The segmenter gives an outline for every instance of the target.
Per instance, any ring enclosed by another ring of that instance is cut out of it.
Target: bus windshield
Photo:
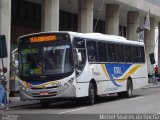
[[[66,77],[64,76],[66,73],[70,73],[74,71],[73,53],[72,52],[71,42],[68,40],[61,40],[59,41],[55,41],[49,44],[42,43],[35,45],[27,45],[22,47],[19,52],[19,59],[20,63],[19,65],[20,75],[23,77],[34,77],[47,76],[60,75]]]

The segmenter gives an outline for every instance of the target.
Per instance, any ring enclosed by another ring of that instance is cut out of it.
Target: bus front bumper
[[[20,100],[24,101],[25,100],[37,100],[50,99],[65,98],[75,98],[76,96],[76,89],[74,85],[72,84],[66,87],[59,87],[51,89],[35,90],[24,90],[20,89]]]

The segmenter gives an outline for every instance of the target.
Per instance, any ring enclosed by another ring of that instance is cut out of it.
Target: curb
[[[160,85],[156,85],[153,84],[149,85],[145,87],[141,88],[143,89],[152,88],[159,88],[160,86]]]
[[[24,106],[33,105],[39,104],[39,102],[35,102],[35,103],[24,104],[18,105],[9,105],[2,107],[0,107],[0,111],[1,110],[7,109],[6,110],[11,108],[15,108]]]

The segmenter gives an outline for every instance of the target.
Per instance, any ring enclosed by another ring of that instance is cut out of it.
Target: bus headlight
[[[20,87],[19,85],[20,89],[22,89],[23,91],[27,91],[27,88],[21,84],[20,83]]]
[[[51,84],[54,86],[61,86],[61,82],[57,82],[56,84]]]
[[[29,91],[29,89],[24,85],[20,82],[19,83],[19,89],[20,89],[24,91]]]

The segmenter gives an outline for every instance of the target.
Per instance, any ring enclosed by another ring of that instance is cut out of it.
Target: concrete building
[[[35,32],[46,31],[72,31],[85,32],[83,33],[90,32],[98,32],[107,34],[111,34],[123,36],[130,40],[138,41],[141,34],[137,33],[138,26],[143,26],[146,16],[150,10],[150,19],[151,30],[146,30],[141,33],[144,33],[144,42],[146,47],[148,70],[150,73],[153,69],[149,59],[149,54],[154,52],[155,44],[155,39],[157,39],[157,36],[155,36],[155,28],[157,27],[160,20],[160,13],[159,15],[160,7],[160,0],[0,0],[0,34],[6,35],[8,53],[9,55],[7,58],[4,58],[4,64],[8,69],[7,77],[9,78],[10,65],[10,54],[13,49],[17,47],[17,38],[22,35]],[[160,68],[160,62],[157,62],[159,66]],[[1,69],[1,63],[0,66]]]

